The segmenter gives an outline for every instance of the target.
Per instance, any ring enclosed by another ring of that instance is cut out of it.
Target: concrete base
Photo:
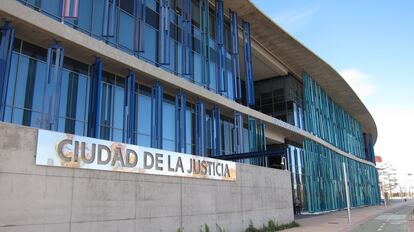
[[[125,232],[158,231],[176,231],[180,228],[184,231],[198,231],[206,223],[212,231],[244,231],[250,222],[258,227],[272,218],[280,224],[290,223],[293,219],[290,176],[289,172],[241,164],[237,164],[237,181],[234,182],[114,172],[38,166],[35,165],[35,155],[37,140],[37,129],[0,123],[0,231],[51,231],[55,232],[62,231],[121,231]]]

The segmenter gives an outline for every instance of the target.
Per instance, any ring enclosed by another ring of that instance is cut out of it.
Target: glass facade
[[[350,153],[360,158],[365,159],[363,132],[361,124],[345,111],[329,97],[325,91],[307,74],[305,73],[303,77],[304,85],[305,103],[306,115],[305,119],[306,123],[306,130],[346,152]]]
[[[266,114],[276,118],[293,125],[301,129],[305,129],[303,91],[303,86],[298,80],[290,75],[287,75],[259,81],[255,82],[255,99],[256,104],[253,108]]]
[[[213,137],[212,110],[204,109],[205,115],[200,123],[204,129],[196,129],[196,105],[186,100],[184,92],[180,92],[173,96],[160,92],[154,96],[154,89],[163,89],[161,85],[148,86],[129,81],[125,78],[130,78],[131,72],[125,77],[117,75],[107,71],[102,71],[99,95],[97,98],[99,103],[98,123],[99,127],[97,138],[120,142],[136,141],[138,145],[149,147],[156,147],[151,142],[155,136],[161,136],[159,148],[171,151],[177,151],[177,143],[179,138],[186,148],[180,150],[190,154],[196,154],[196,133],[203,133],[204,141],[206,148],[205,153],[199,153],[198,155],[212,156]],[[15,39],[10,62],[10,70],[4,117],[4,121],[33,127],[42,128],[42,118],[47,74],[47,50],[21,40]],[[60,85],[56,87],[60,91],[57,125],[57,131],[79,135],[88,136],[88,123],[92,92],[92,77],[96,70],[96,64],[88,65],[64,56]],[[248,133],[247,122],[236,123],[233,117],[226,116],[218,113],[219,120],[216,128],[219,141],[219,149],[217,155],[226,155],[236,153],[235,139],[235,127],[241,127],[242,137],[246,138]],[[134,110],[137,119],[130,129],[127,124],[128,119],[126,107],[130,101],[128,92],[133,90]],[[156,116],[149,113],[149,109],[156,108],[155,103],[159,104],[158,111],[159,122],[154,123],[152,118]],[[250,152],[249,140],[246,139],[240,148],[239,152]],[[131,130],[133,139],[127,141],[126,136],[128,130]],[[154,135],[153,124],[159,129],[158,135]],[[265,136],[263,127],[263,134],[256,134],[263,139]],[[134,84],[133,88],[126,86]],[[177,103],[178,98],[183,102]],[[259,138],[253,137],[255,142]]]
[[[309,75],[305,74],[303,78],[303,83],[290,75],[271,78],[255,82],[255,99],[256,105],[252,108],[288,123],[298,128],[306,130],[339,148],[360,158],[374,162],[374,154],[372,138],[369,134],[363,133],[361,125],[330,98],[326,93]],[[353,160],[340,155],[313,141],[306,139],[301,145],[286,140],[286,149],[287,167],[291,173],[292,193],[293,199],[299,198],[305,211],[316,212],[340,209],[346,206],[342,168],[342,162],[346,163],[349,176],[352,206],[379,204],[379,194],[377,186],[377,174],[374,167]],[[280,158],[275,161],[281,163]],[[361,174],[367,178],[360,178]]]
[[[23,4],[71,27],[146,61],[228,98],[233,100],[241,98],[241,83],[239,66],[232,67],[232,63],[238,62],[241,55],[238,51],[239,44],[237,39],[230,39],[237,34],[237,25],[230,29],[231,20],[225,20],[222,0],[216,0],[216,9],[211,6],[207,0],[102,0],[83,0],[78,2],[77,17],[66,17],[62,12],[62,1],[52,0],[16,0]],[[244,56],[245,63],[250,67],[246,75],[246,88],[253,86],[251,59],[250,28],[248,22],[244,22],[246,33],[244,49],[250,57]],[[246,99],[252,98],[254,91],[249,89]],[[237,14],[233,18],[237,24]]]
[[[345,194],[342,167],[342,163],[345,162],[349,181],[351,201],[352,207],[367,205],[380,204],[377,172],[374,166],[368,165],[340,155],[333,151],[306,138],[303,143],[303,172],[305,176],[302,196],[304,196],[303,201],[307,203],[306,207],[309,212],[315,212],[339,209],[346,207]],[[373,162],[373,156],[372,138],[363,133],[361,124],[346,112],[328,96],[326,93],[306,72],[303,77],[306,130],[344,151],[352,154],[359,158]]]
[[[366,205],[376,205],[380,204],[380,198],[377,172],[375,167],[347,158],[336,153],[321,145],[309,140],[305,140],[303,149],[304,179],[305,177],[304,194],[306,196],[307,210],[310,212],[316,212],[340,209],[346,207],[346,202],[344,182],[342,162],[346,164],[349,186],[351,206],[354,207]]]

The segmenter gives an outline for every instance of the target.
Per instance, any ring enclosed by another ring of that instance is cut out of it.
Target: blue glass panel
[[[146,6],[156,12],[157,12],[157,1],[155,0],[146,0]]]
[[[143,54],[142,52],[142,57],[146,59],[151,62],[155,63],[156,61],[156,52],[157,36],[157,32],[150,26],[146,24],[145,24],[144,28],[144,32],[145,48]]]
[[[9,77],[12,52],[13,47],[15,30],[10,26],[8,21],[5,21],[3,27],[1,27],[0,36],[1,36],[0,41],[1,41],[0,46],[0,120],[4,120],[7,92],[9,83]]]
[[[16,77],[18,68],[19,56],[18,54],[13,52],[11,59],[11,63],[9,77],[9,81],[8,85],[6,101],[6,105],[11,106],[13,105],[13,101],[15,93]]]
[[[25,56],[20,56],[19,62],[19,66],[17,76],[16,87],[15,92],[18,93],[27,93],[26,88],[28,75],[29,65],[29,58]],[[16,94],[14,100],[14,104],[15,106],[20,108],[24,108],[25,100],[25,95],[23,94]]]
[[[100,0],[102,1],[94,1],[93,15],[92,22],[92,31],[93,35],[99,38],[101,38],[102,35],[103,23],[104,7],[105,1]]]
[[[53,16],[58,17],[56,18],[61,18],[61,1],[53,0],[42,0],[41,5],[42,10]]]
[[[193,122],[193,112],[189,110],[187,110],[186,113],[186,153],[191,154],[193,154],[192,150],[192,146],[193,142],[192,140],[193,136],[193,132],[192,134],[194,128],[193,127],[194,123]]]
[[[33,108],[31,108],[35,111],[41,112],[42,111],[43,93],[45,87],[46,75],[46,68],[47,70],[46,64],[40,61],[36,61],[35,83],[34,85],[33,96]]]
[[[90,32],[91,30],[92,21],[91,18],[92,6],[93,0],[80,0],[79,2],[78,13],[78,17],[76,21],[76,25],[80,28],[87,32]]]
[[[194,72],[193,77],[195,82],[199,85],[203,85],[202,75],[201,64],[201,58],[200,54],[196,53],[194,53]]]
[[[66,117],[66,116],[71,113],[66,111],[69,110],[70,112],[70,107],[66,107],[69,102],[68,97],[70,97],[70,93],[68,93],[69,79],[69,71],[63,69],[61,79],[62,79],[61,84],[61,92],[60,99],[59,116],[62,117]],[[63,130],[61,130],[59,131],[64,131],[64,127]]]
[[[115,89],[114,101],[113,114],[114,114],[113,121],[113,127],[118,129],[122,129],[123,128],[124,114],[124,88],[118,87],[118,85]]]
[[[12,107],[8,106],[6,106],[5,109],[4,121],[6,122],[10,122],[8,123],[12,122]]]
[[[87,90],[88,84],[88,77],[84,75],[79,75],[78,78],[77,94],[76,113],[76,120],[86,121],[86,110],[88,95],[88,88]]]
[[[13,111],[12,119],[12,123],[23,125],[25,125],[30,126],[27,124],[23,124],[23,115],[24,111],[22,109],[18,108],[14,108]]]
[[[120,9],[119,20],[119,28],[118,39],[120,44],[125,47],[131,50],[133,50],[133,46],[134,32],[133,30],[134,26],[134,21],[133,16],[121,10]]]
[[[243,152],[250,152],[249,145],[249,133],[248,129],[244,128],[243,129],[243,141],[246,141],[243,144]]]
[[[223,121],[223,137],[222,135],[223,141],[223,146],[224,154],[231,154],[232,152],[233,145],[232,143],[233,137],[232,128],[233,130],[233,125],[230,123],[226,121]]]
[[[213,91],[214,92],[218,91],[217,90],[216,87],[217,87],[216,70],[216,64],[215,62],[211,62],[209,63],[210,67],[210,82],[209,89]]]
[[[162,127],[163,143],[163,149],[166,149],[174,151],[175,149],[175,105],[170,102],[166,101],[163,101],[163,111],[162,115],[163,115],[162,121],[163,129]],[[170,145],[171,141],[172,143],[172,148]],[[164,147],[167,145],[169,147]]]
[[[151,97],[146,95],[140,94],[139,93],[138,102],[138,132],[143,134],[150,135],[151,131],[151,119],[150,115],[148,111],[151,107]]]
[[[149,113],[149,109],[151,109],[151,97],[147,95],[141,94],[139,94],[138,99],[138,134],[139,132],[138,139],[138,144],[144,146],[150,147],[151,122],[151,114]]]
[[[112,133],[111,128],[113,121],[112,108],[113,110],[113,86],[110,84],[103,82],[102,85],[101,106],[101,134],[100,138],[108,140],[110,140],[112,136],[111,135]]]

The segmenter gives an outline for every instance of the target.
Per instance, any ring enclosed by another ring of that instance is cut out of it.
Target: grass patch
[[[258,228],[254,227],[253,223],[251,221],[249,227],[244,231],[246,232],[271,232],[278,231],[300,226],[297,222],[293,221],[292,222],[287,224],[283,224],[279,225],[278,223],[273,220],[269,220],[266,226],[265,224],[260,228]]]

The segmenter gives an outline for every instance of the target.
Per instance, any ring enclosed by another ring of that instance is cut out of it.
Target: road
[[[411,229],[414,221],[410,221],[411,217],[410,215],[414,207],[414,204],[410,203],[412,204],[404,205],[381,214],[360,225],[351,231],[356,232],[408,232],[410,227]],[[414,232],[413,229],[409,231]]]

